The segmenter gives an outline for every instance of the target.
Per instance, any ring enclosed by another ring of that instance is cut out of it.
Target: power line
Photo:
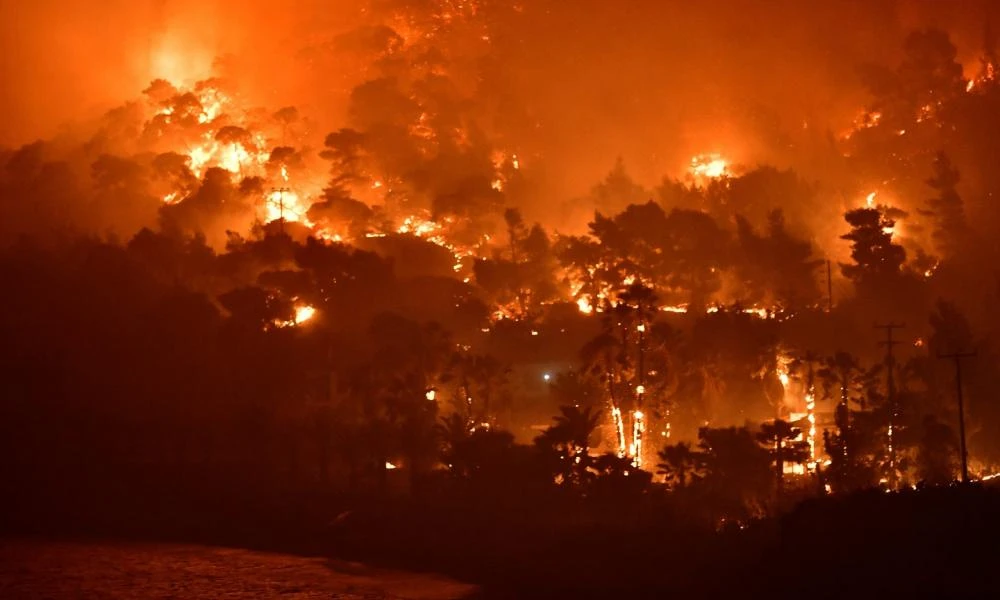
[[[279,211],[279,232],[284,235],[284,226],[285,222],[284,213],[284,194],[291,191],[290,188],[284,187],[279,188],[274,188],[273,187],[271,197],[277,196],[277,200]]]
[[[964,418],[964,407],[961,376],[961,360],[964,358],[969,358],[977,356],[975,352],[957,352],[949,354],[938,354],[938,359],[953,359],[955,367],[956,391],[959,413],[959,422],[960,444],[962,476],[962,483],[969,483],[967,460],[966,440]]]

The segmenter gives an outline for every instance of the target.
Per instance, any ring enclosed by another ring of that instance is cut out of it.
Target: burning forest
[[[738,1],[728,3],[774,26],[774,40],[705,8],[639,2],[623,7],[481,0],[374,0],[323,9],[310,1],[237,15],[226,1],[213,6],[234,20],[226,36],[192,3],[161,0],[121,16],[133,33],[102,41],[81,35],[80,62],[127,47],[130,66],[112,86],[94,63],[57,66],[67,78],[54,84],[17,67],[8,76],[22,85],[4,102],[12,122],[0,139],[0,328],[6,341],[2,385],[3,470],[19,488],[6,524],[72,518],[33,494],[44,479],[99,513],[95,490],[128,480],[138,498],[161,497],[161,486],[193,503],[220,490],[273,503],[283,489],[311,519],[325,506],[345,506],[337,520],[369,502],[417,506],[456,537],[447,507],[477,506],[481,516],[521,511],[564,532],[586,524],[630,537],[687,524],[707,533],[739,531],[822,499],[887,498],[989,483],[1000,471],[1000,325],[998,264],[1000,109],[995,5],[882,2],[842,9],[789,2],[786,10]],[[26,26],[46,19],[28,7],[11,9]],[[357,516],[349,531],[389,531]],[[35,37],[10,37],[28,51]]]

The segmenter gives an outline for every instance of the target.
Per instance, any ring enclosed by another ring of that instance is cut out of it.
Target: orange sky
[[[643,0],[615,3],[581,0],[572,4],[551,1],[525,2],[524,23],[495,42],[512,72],[511,84],[537,120],[536,149],[557,167],[558,181],[591,182],[621,154],[638,178],[648,182],[683,165],[690,155],[721,150],[746,163],[780,162],[793,151],[758,135],[770,120],[785,120],[792,129],[805,122],[821,131],[842,123],[865,99],[856,79],[856,65],[867,60],[892,64],[902,36],[913,27],[934,24],[950,30],[964,56],[974,55],[983,19],[996,5],[984,0],[955,1],[803,3],[796,0],[687,2]],[[226,55],[242,87],[260,104],[310,106],[325,128],[339,127],[337,110],[351,86],[365,75],[334,58],[320,70],[306,68],[300,51],[310,43],[328,39],[361,18],[365,2],[219,0],[0,0],[0,77],[0,108],[5,116],[0,144],[11,145],[54,134],[66,122],[91,116],[136,96],[154,75],[202,77],[210,73],[214,59]]]

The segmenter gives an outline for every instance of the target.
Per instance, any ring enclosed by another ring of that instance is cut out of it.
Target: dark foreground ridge
[[[8,495],[3,524],[5,534],[58,538],[95,538],[204,543],[360,561],[380,567],[440,573],[481,586],[483,596],[503,598],[602,597],[718,597],[736,594],[776,597],[869,597],[968,596],[994,593],[993,568],[1000,553],[995,542],[1000,534],[1000,491],[983,486],[932,488],[888,494],[878,491],[808,500],[784,515],[712,532],[688,525],[651,504],[603,513],[585,505],[481,507],[454,499],[345,498],[288,492],[250,493],[229,482],[209,497],[196,497],[135,480],[120,487],[33,499]]]

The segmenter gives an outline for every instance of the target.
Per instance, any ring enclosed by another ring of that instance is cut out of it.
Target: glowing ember
[[[663,306],[659,309],[664,312],[683,314],[687,313],[687,305],[678,305],[676,306]]]
[[[295,308],[295,320],[296,324],[300,324],[312,319],[316,312],[314,307],[307,305],[302,305]]]

